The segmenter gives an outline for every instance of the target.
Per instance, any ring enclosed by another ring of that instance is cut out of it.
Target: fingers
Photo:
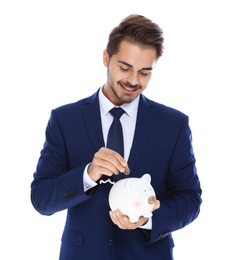
[[[129,169],[127,163],[121,155],[114,151],[110,149],[102,147],[97,153],[95,153],[93,160],[88,168],[88,174],[91,178],[92,180],[97,181],[102,175],[111,176],[114,174],[119,174],[119,172],[126,172],[126,174],[129,174]]]
[[[127,167],[128,167],[127,163],[121,155],[113,150],[112,150],[108,148],[101,148],[98,152],[98,156],[107,163],[110,163],[106,165],[113,167],[113,168],[117,169],[116,170],[116,172],[124,172]]]
[[[155,205],[152,211],[156,210],[156,209],[160,208],[160,201],[158,200],[156,200]]]
[[[130,223],[129,219],[128,217],[123,215],[119,210],[115,211],[111,211],[109,212],[110,216],[111,219],[113,223],[119,227],[121,229],[135,229],[136,227],[137,226],[133,223]]]
[[[121,211],[117,210],[115,211],[111,211],[109,212],[112,222],[116,225],[121,229],[126,229],[133,230],[139,227],[144,225],[148,220],[148,218],[140,217],[138,221],[134,223],[131,223],[128,217],[122,214]]]
[[[132,230],[142,226],[146,224],[147,223],[149,219],[142,216],[141,216],[137,222],[133,223],[131,223],[128,217],[122,214],[120,210],[115,210],[117,211],[111,211],[109,212],[111,220],[116,225],[121,229],[128,229]],[[160,206],[160,201],[158,200],[157,199],[154,207],[152,211],[153,211],[159,208]]]

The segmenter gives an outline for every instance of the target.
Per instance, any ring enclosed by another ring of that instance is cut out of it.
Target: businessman
[[[103,63],[107,70],[107,78],[103,86],[98,87],[93,95],[73,103],[64,105],[52,110],[46,130],[45,142],[31,184],[31,198],[33,206],[40,214],[50,215],[63,210],[67,210],[67,216],[61,240],[60,260],[76,260],[80,259],[91,260],[97,259],[110,260],[152,259],[169,260],[174,259],[173,252],[174,243],[171,232],[184,228],[198,217],[202,201],[200,183],[195,164],[195,158],[192,146],[192,136],[187,115],[175,109],[156,102],[145,97],[143,91],[147,88],[156,64],[163,53],[163,34],[161,28],[155,23],[142,15],[132,14],[122,20],[120,24],[111,31],[106,48],[103,53]],[[141,216],[137,222],[131,223],[129,218],[119,210],[111,211],[108,201],[108,195],[113,183],[123,178],[140,177],[145,173],[149,173],[151,177],[151,184],[155,191],[157,199],[152,212],[152,217],[148,218]]]

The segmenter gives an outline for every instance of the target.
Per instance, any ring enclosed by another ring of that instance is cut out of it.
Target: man
[[[188,122],[188,116],[176,110],[147,99],[142,93],[147,87],[156,63],[163,51],[163,40],[162,31],[158,25],[141,15],[129,15],[110,33],[107,47],[103,54],[103,62],[107,70],[107,81],[95,94],[72,104],[68,104],[53,110],[46,130],[46,138],[37,167],[31,187],[31,194],[32,204],[38,212],[44,215],[50,215],[67,208],[67,217],[63,234],[60,255],[60,260],[93,259],[104,259],[122,260],[141,259],[155,259],[168,260],[173,259],[173,245],[172,232],[182,228],[197,218],[202,200],[200,184],[196,170],[194,153],[192,148],[191,133]],[[157,198],[151,218],[140,217],[138,222],[131,223],[128,217],[124,215],[118,210],[112,212],[109,207],[108,196],[112,183],[100,180],[111,180],[115,182],[115,178],[140,177],[145,173],[149,173],[151,177],[151,183],[155,191]],[[121,107],[125,111],[120,118],[124,141],[124,155],[106,146],[110,126],[113,120],[110,110],[114,107]],[[125,174],[130,168],[130,176]]]

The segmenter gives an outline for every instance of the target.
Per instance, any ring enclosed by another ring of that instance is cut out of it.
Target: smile
[[[136,88],[126,86],[122,85],[121,86],[122,88],[130,92],[132,92],[136,91]]]

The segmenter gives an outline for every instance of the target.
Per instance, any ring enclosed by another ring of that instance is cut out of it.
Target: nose
[[[136,73],[131,73],[128,78],[129,79],[127,79],[130,84],[134,86],[138,85],[139,83],[138,77]]]
[[[151,195],[148,199],[148,203],[150,204],[154,204],[156,200],[156,197],[153,195]]]

